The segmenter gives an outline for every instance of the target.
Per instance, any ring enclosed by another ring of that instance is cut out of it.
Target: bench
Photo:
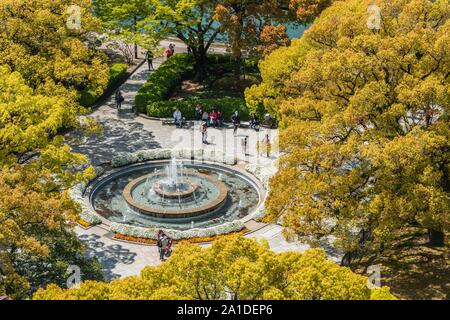
[[[166,125],[175,125],[175,122],[173,118],[161,118],[160,120],[163,126]],[[188,121],[184,118],[183,117],[181,127],[190,126],[192,126],[192,121]]]
[[[164,125],[175,125],[175,123],[173,119],[174,118],[161,118],[160,120],[163,126]]]

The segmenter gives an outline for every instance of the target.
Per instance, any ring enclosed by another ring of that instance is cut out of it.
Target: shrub
[[[124,77],[127,72],[127,64],[120,63],[116,63],[110,67],[108,84],[104,92],[106,92],[112,88],[122,77]],[[92,89],[85,89],[80,92],[79,102],[82,106],[86,107],[90,107],[94,105],[98,101],[101,96],[96,90]]]
[[[109,74],[108,88],[110,88],[120,80],[127,72],[127,68],[128,68],[127,64],[121,63],[116,63],[111,66]]]
[[[187,119],[193,119],[195,116],[195,107],[198,105],[202,106],[203,110],[210,111],[214,108],[221,111],[225,121],[230,121],[232,114],[236,111],[238,111],[242,121],[247,121],[249,118],[249,112],[244,99],[238,98],[222,98],[220,99],[202,99],[194,100],[194,99],[178,101],[158,101],[149,104],[146,109],[146,114],[153,117],[168,118],[172,117],[174,111],[178,108]]]
[[[182,80],[193,73],[194,69],[192,56],[185,54],[178,54],[173,56],[162,64],[155,72],[151,73],[147,81],[138,92],[135,100],[135,104],[139,112],[145,113],[147,106],[155,102],[167,99],[168,96],[175,87],[180,84]]]

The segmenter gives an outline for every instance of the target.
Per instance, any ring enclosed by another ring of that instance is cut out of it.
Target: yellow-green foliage
[[[279,172],[271,181],[271,190],[267,203],[267,220],[275,220],[282,216],[287,235],[295,234],[313,242],[326,235],[336,236],[335,246],[351,252],[360,247],[360,230],[371,236],[365,248],[379,250],[391,240],[399,229],[407,225],[416,225],[442,232],[450,230],[450,199],[448,191],[450,131],[448,117],[450,94],[448,79],[450,51],[449,1],[413,0],[380,0],[374,2],[380,7],[382,17],[380,30],[370,30],[367,25],[369,17],[368,8],[373,1],[350,0],[333,2],[305,33],[302,39],[293,42],[290,47],[277,50],[261,63],[262,84],[246,91],[247,101],[251,106],[263,106],[278,113],[282,120],[280,134],[280,149],[286,155],[281,158]]]
[[[48,144],[57,144],[60,139],[56,136],[58,129],[72,126],[76,124],[76,109],[69,99],[62,97],[54,97],[41,94],[36,94],[33,89],[26,85],[25,81],[18,72],[12,72],[8,66],[4,65],[0,65],[0,165],[5,163],[19,161],[21,156],[31,151],[38,151],[51,146]]]
[[[155,267],[147,267],[142,271],[141,275],[115,280],[108,284],[92,282],[83,282],[79,288],[66,290],[53,285],[38,291],[33,299],[144,299],[223,299],[229,297],[239,299],[368,299],[375,298],[379,299],[394,298],[387,288],[372,290],[367,287],[367,278],[353,273],[350,269],[339,266],[327,258],[322,250],[312,249],[302,254],[293,252],[277,254],[270,250],[267,243],[245,238],[241,236],[230,236],[217,241],[210,248],[202,249],[199,245],[185,243],[178,245],[172,257],[162,265]]]
[[[20,0],[1,0],[0,5],[0,18],[2,25],[0,36],[0,64],[7,64],[15,71],[20,72],[29,85],[35,88],[39,88],[50,94],[54,95],[63,93],[69,95],[65,92],[68,88],[72,94],[85,89],[96,91],[100,94],[107,85],[108,77],[108,67],[105,62],[104,55],[88,47],[85,42],[90,32],[100,31],[101,22],[92,15],[92,0],[42,0],[38,1]],[[68,8],[72,5],[77,5],[81,10],[81,30],[69,30],[66,24],[69,19]]]

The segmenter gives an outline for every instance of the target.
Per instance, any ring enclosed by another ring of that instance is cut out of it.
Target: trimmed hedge
[[[167,99],[171,91],[182,82],[182,80],[193,73],[194,69],[193,59],[191,55],[185,54],[178,54],[173,56],[162,64],[155,72],[151,73],[147,81],[138,92],[135,100],[135,104],[139,112],[146,112],[147,107],[153,103]]]
[[[107,86],[103,93],[108,91],[112,87],[127,73],[127,68],[128,68],[127,64],[117,63],[111,66],[109,72],[109,77]],[[89,90],[87,89],[80,92],[80,96],[79,103],[84,107],[90,107],[94,105],[103,94],[99,94],[94,90]]]
[[[236,111],[238,111],[242,121],[246,121],[249,120],[249,112],[244,99],[238,98],[223,98],[219,99],[204,99],[192,100],[170,101],[158,101],[149,104],[145,110],[147,115],[160,118],[171,118],[177,107],[187,119],[191,119],[195,118],[195,107],[199,105],[206,111],[210,112],[214,108],[221,111],[223,116],[224,121],[230,121],[232,114]]]

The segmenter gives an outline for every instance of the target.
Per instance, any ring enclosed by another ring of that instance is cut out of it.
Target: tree
[[[73,225],[72,221],[76,219],[78,210],[65,191],[61,193],[59,183],[54,179],[49,171],[42,167],[38,170],[32,165],[28,167],[15,166],[10,168],[4,167],[0,173],[0,274],[0,295],[9,297],[13,299],[23,299],[28,297],[40,287],[50,283],[56,283],[63,287],[69,275],[67,270],[70,265],[80,266],[84,279],[102,280],[101,266],[95,261],[84,256],[84,247],[73,232],[69,230]]]
[[[259,43],[260,43],[257,47],[257,52],[263,57],[268,55],[272,52],[280,47],[285,47],[290,45],[290,40],[286,32],[287,28],[283,25],[272,26],[269,22],[263,28],[259,37]]]
[[[285,22],[294,17],[289,9],[289,0],[264,1],[248,0],[244,1],[232,0],[223,0],[215,8],[215,14],[214,19],[220,22],[221,28],[228,36],[231,49],[231,53],[235,62],[234,74],[239,79],[241,72],[241,61],[243,51],[248,51],[257,46],[260,33],[265,25],[274,21]]]
[[[0,166],[17,162],[24,163],[45,148],[53,144],[57,144],[61,137],[56,136],[58,129],[71,127],[77,124],[76,114],[77,110],[76,106],[68,98],[60,97],[52,97],[37,93],[27,85],[25,81],[18,72],[11,72],[10,67],[5,65],[0,65]]]
[[[101,93],[107,85],[109,70],[105,62],[105,56],[92,48],[87,44],[91,33],[99,30],[99,21],[91,15],[91,0],[45,0],[39,1],[17,0],[0,1],[0,64],[8,64],[14,71],[18,71],[33,89],[38,89],[49,95],[60,95],[77,99],[77,92],[87,89]],[[68,11],[71,5],[77,5],[80,10],[81,23],[80,28],[69,28],[67,23],[70,19],[73,12]]]
[[[55,285],[39,290],[33,297],[38,300],[65,299],[96,299],[100,300],[129,299],[149,300],[158,299],[185,299],[208,300],[229,298],[234,299],[368,299],[375,297],[382,299],[393,299],[388,288],[370,290],[367,286],[367,278],[353,273],[350,269],[339,266],[326,258],[323,251],[315,249],[302,254],[293,252],[277,254],[270,250],[267,243],[260,243],[252,239],[246,239],[241,236],[230,236],[217,241],[210,248],[202,249],[198,245],[185,243],[178,245],[172,257],[162,265],[155,267],[147,267],[137,276],[115,280],[108,284],[86,281],[76,289],[64,290]]]
[[[157,29],[165,35],[174,35],[189,47],[195,59],[196,80],[200,82],[206,79],[207,73],[207,53],[210,47],[217,38],[220,31],[217,25],[213,19],[216,1],[196,0],[167,0],[162,1],[158,0],[151,0],[151,14],[147,17],[149,27],[153,30]]]
[[[138,60],[138,44],[142,39],[141,33],[144,20],[150,13],[151,8],[149,0],[133,0],[129,1],[115,0],[97,0],[95,3],[95,9],[96,13],[103,21],[106,29],[110,31],[110,38],[123,42],[133,44],[134,48],[134,58]]]
[[[267,203],[268,220],[282,218],[286,234],[315,243],[330,235],[335,237],[334,245],[346,251],[342,264],[348,264],[366,252],[379,252],[407,226],[417,226],[430,229],[430,243],[443,246],[443,232],[449,230],[450,216],[448,173],[449,169],[448,85],[449,53],[449,4],[445,1],[377,1],[382,17],[379,26],[374,28],[369,22],[368,3],[353,0],[335,2],[321,14],[301,40],[294,41],[290,48],[280,48],[260,64],[263,83],[246,91],[247,98],[251,107],[275,110],[281,119],[280,146],[286,155],[280,160],[280,170],[270,183],[271,190]]]
[[[18,72],[11,72],[10,66],[0,66],[0,259],[0,295],[6,295],[12,298],[26,298],[40,286],[50,282],[64,285],[68,265],[79,265],[88,279],[102,279],[99,265],[92,260],[84,258],[84,248],[70,228],[77,217],[78,209],[68,196],[67,189],[75,183],[92,177],[92,168],[85,168],[87,160],[84,156],[73,154],[62,137],[57,134],[59,129],[75,125],[77,109],[71,99],[40,94],[28,86]]]

